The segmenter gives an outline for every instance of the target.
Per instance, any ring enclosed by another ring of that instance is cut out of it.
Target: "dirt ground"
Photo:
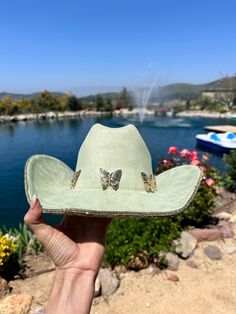
[[[199,265],[196,269],[188,267],[185,261],[181,261],[179,269],[177,272],[164,271],[157,275],[153,276],[147,273],[147,270],[143,270],[137,273],[133,272],[129,272],[121,281],[120,287],[115,294],[106,299],[101,297],[97,302],[95,299],[91,314],[134,314],[148,313],[157,314],[199,314],[203,313],[212,314],[236,314],[236,253],[229,255],[224,255],[223,260],[217,261],[212,261],[207,258],[202,258],[202,248],[196,250],[197,256],[191,258]],[[175,273],[179,278],[178,282],[169,281],[166,277],[167,273]]]
[[[117,291],[112,295],[108,297],[99,297],[94,299],[91,314],[164,314],[200,314],[204,313],[211,314],[236,314],[236,252],[232,254],[228,254],[224,252],[225,246],[236,247],[236,212],[235,199],[231,207],[226,209],[235,216],[235,221],[233,227],[235,235],[234,238],[215,241],[198,243],[193,256],[187,260],[181,260],[178,271],[163,270],[154,275],[147,269],[137,272],[131,271],[120,274],[120,285]],[[9,282],[13,293],[18,293],[27,292],[33,296],[33,302],[30,314],[35,314],[35,311],[45,306],[47,302],[51,288],[54,275],[54,267],[50,259],[44,255],[34,258],[30,257],[27,263],[30,266],[27,271],[28,278],[21,280],[20,279]],[[214,245],[220,248],[222,255],[222,260],[211,260],[205,255],[203,249],[208,245]],[[174,282],[167,279],[170,274],[175,274],[180,281]],[[187,265],[191,259],[195,263],[196,269]]]
[[[149,273],[148,269],[137,272],[130,271],[121,275],[120,287],[113,296],[95,298],[93,304],[91,314],[139,314],[143,313],[162,314],[197,314],[201,313],[214,314],[236,314],[236,253],[230,254],[223,253],[222,260],[213,261],[204,255],[203,248],[209,244],[218,246],[224,252],[224,245],[232,246],[236,244],[236,238],[230,239],[200,243],[193,256],[189,259],[195,262],[198,268],[190,268],[185,261],[181,259],[179,269],[175,271],[164,270],[154,275]],[[14,292],[27,292],[34,296],[31,314],[38,308],[46,305],[54,275],[53,266],[49,258],[42,256],[32,261],[31,270],[28,274],[35,274],[36,269],[38,275],[21,280],[15,280],[9,283]],[[175,282],[168,280],[167,277],[171,272],[178,276],[179,281]],[[48,272],[40,274],[41,270]],[[236,235],[236,224],[234,230]]]

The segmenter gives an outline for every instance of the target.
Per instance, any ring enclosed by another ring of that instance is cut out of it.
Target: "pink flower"
[[[208,186],[212,186],[216,183],[215,182],[212,178],[207,178],[205,181],[205,182]]]
[[[188,149],[184,149],[182,150],[181,150],[180,154],[182,158],[186,159],[187,158],[191,155],[191,153]]]
[[[208,161],[208,156],[205,154],[203,154],[202,157],[202,159],[206,161],[207,159]]]
[[[200,166],[201,164],[199,160],[197,159],[195,159],[191,161],[191,164],[196,166]]]
[[[168,153],[169,154],[178,154],[178,150],[176,146],[171,146],[170,148],[169,146]]]
[[[198,159],[198,155],[197,157],[198,153],[197,151],[192,151],[190,155],[190,160],[197,160]]]
[[[202,172],[206,172],[208,170],[204,167],[202,166],[198,167],[200,168]]]

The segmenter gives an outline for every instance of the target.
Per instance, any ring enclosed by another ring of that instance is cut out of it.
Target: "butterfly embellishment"
[[[154,193],[156,190],[156,183],[155,176],[152,174],[151,173],[149,177],[146,173],[142,172],[141,171],[141,176],[143,180],[145,187],[146,192],[150,192]]]
[[[75,171],[73,175],[72,179],[70,183],[71,189],[74,189],[76,185],[76,184],[81,172],[81,170],[77,170],[79,171]]]
[[[110,173],[104,169],[102,168],[100,168],[100,178],[102,189],[105,190],[110,186],[116,191],[118,190],[120,181],[121,179],[122,174],[122,170],[115,170],[114,172]]]

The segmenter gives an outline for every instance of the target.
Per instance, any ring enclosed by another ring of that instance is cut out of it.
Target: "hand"
[[[69,314],[76,313],[89,313],[94,291],[94,283],[99,270],[104,251],[106,232],[111,220],[107,218],[99,218],[75,216],[65,216],[58,228],[54,228],[46,224],[43,220],[42,210],[40,202],[34,195],[31,201],[30,208],[24,218],[25,222],[34,233],[39,242],[41,242],[56,266],[56,274],[52,291],[48,304],[47,313],[65,313]]]

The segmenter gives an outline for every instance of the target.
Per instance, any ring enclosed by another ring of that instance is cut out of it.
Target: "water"
[[[130,118],[100,118],[72,119],[25,122],[10,124],[0,125],[0,225],[13,226],[18,226],[19,222],[22,222],[24,214],[28,207],[24,192],[24,184],[23,175],[25,162],[32,154],[48,154],[60,159],[74,169],[76,164],[78,150],[88,131],[94,123],[101,123],[110,127],[120,127],[132,123],[136,125],[144,139],[150,151],[153,161],[153,167],[155,168],[158,158],[167,155],[168,146],[176,146],[181,149],[184,148],[195,149],[195,134],[203,132],[204,125],[224,124],[228,124],[229,121],[222,120],[191,118],[148,117],[147,117],[142,125],[139,121],[138,117]],[[222,156],[214,155],[211,160],[213,164],[222,170]],[[49,214],[49,220],[56,222]],[[230,123],[236,124],[236,122],[230,121]]]
[[[152,83],[148,86],[150,87],[139,86],[134,89],[133,88],[133,93],[136,105],[137,105],[137,108],[139,108],[139,119],[141,123],[144,121],[145,115],[145,110],[146,110],[152,93],[154,88],[157,84],[157,81],[158,77],[156,76],[152,81]]]

